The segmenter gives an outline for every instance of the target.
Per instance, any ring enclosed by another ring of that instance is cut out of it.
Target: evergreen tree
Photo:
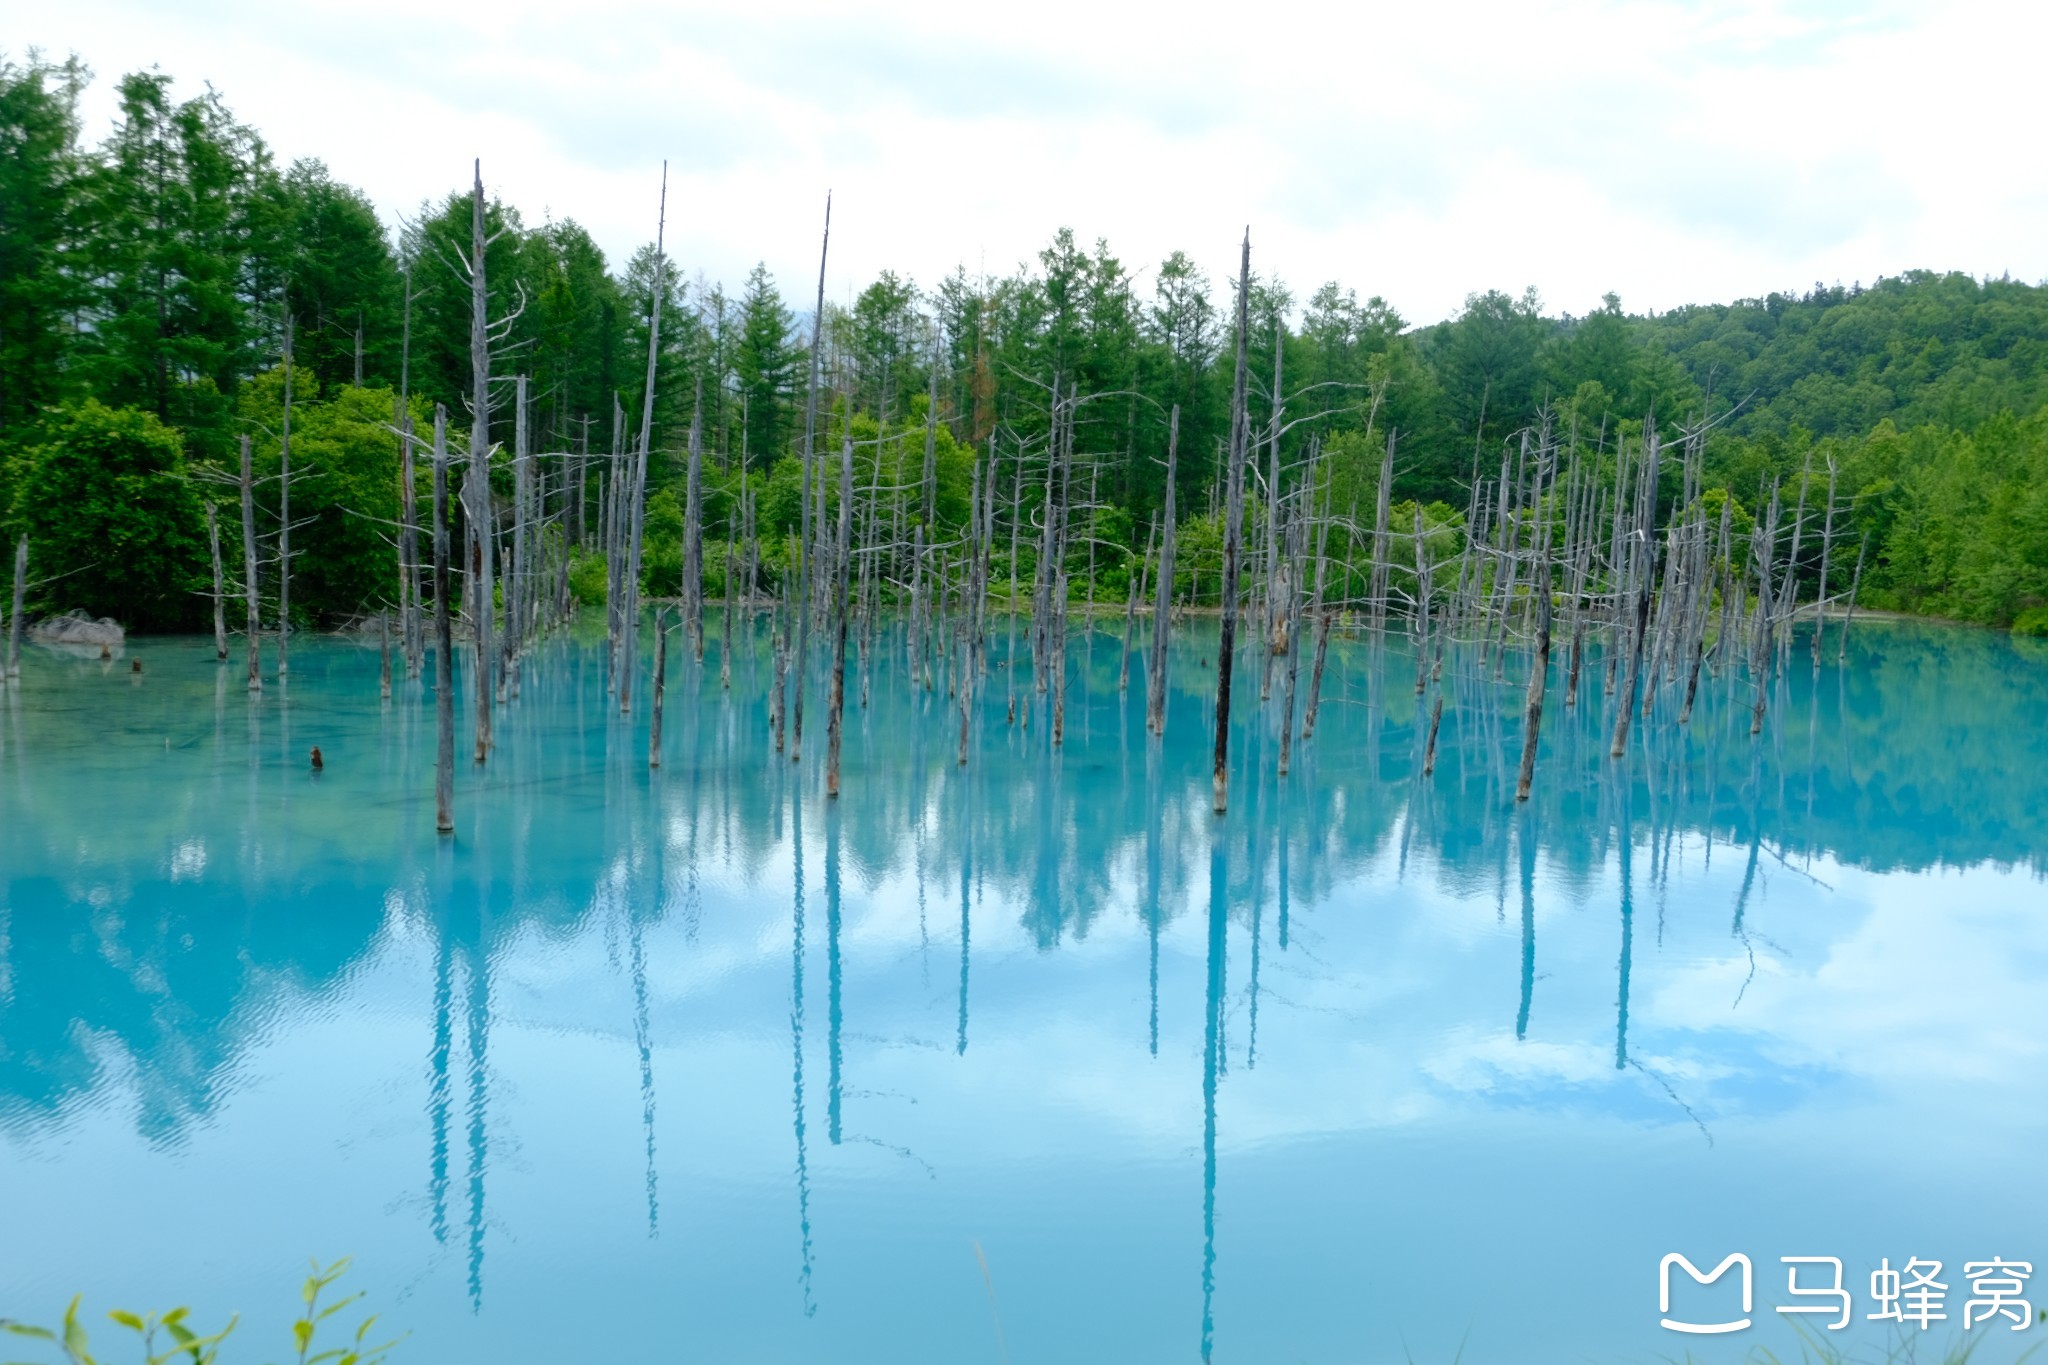
[[[794,322],[763,263],[749,273],[741,301],[739,335],[734,358],[734,369],[745,410],[746,440],[750,461],[764,468],[784,453],[790,430],[786,407],[802,398],[795,388],[801,351],[793,337]]]

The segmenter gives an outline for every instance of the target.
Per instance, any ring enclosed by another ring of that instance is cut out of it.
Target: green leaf
[[[123,1310],[111,1310],[108,1315],[111,1321],[137,1332],[143,1332],[147,1329],[142,1319],[134,1313]]]
[[[316,1317],[316,1321],[323,1321],[363,1298],[363,1293],[359,1292],[336,1302],[321,1310]]]
[[[56,1335],[49,1329],[9,1321],[0,1324],[7,1331],[14,1334],[43,1340],[56,1341]]]
[[[74,1297],[65,1314],[63,1326],[63,1346],[67,1354],[84,1365],[97,1365],[87,1348],[88,1342],[87,1334],[77,1320],[77,1312],[82,1295]]]
[[[302,1354],[306,1351],[314,1335],[315,1329],[313,1321],[309,1319],[300,1319],[293,1325],[293,1333],[297,1350]]]

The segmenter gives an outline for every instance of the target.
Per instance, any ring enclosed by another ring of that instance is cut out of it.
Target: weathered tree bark
[[[1129,580],[1126,619],[1121,652],[1118,689],[1120,695],[1127,692],[1130,660],[1134,643],[1137,614],[1137,605],[1143,594],[1145,576],[1149,569],[1156,539],[1157,525],[1156,520],[1148,526],[1148,537],[1145,550]]]
[[[1249,230],[1243,240],[1237,298],[1236,354],[1232,404],[1232,426],[1227,465],[1226,517],[1221,584],[1221,618],[1217,673],[1216,727],[1212,781],[1214,812],[1221,816],[1228,808],[1228,757],[1231,689],[1237,609],[1238,574],[1242,532],[1244,467],[1248,438],[1247,390],[1249,263]]]
[[[400,587],[401,639],[409,677],[419,676],[424,643],[421,634],[417,495],[414,447],[410,415],[405,406],[405,398],[395,400],[398,408],[394,425],[398,433],[400,473],[400,532],[398,552]]]
[[[443,834],[453,833],[454,696],[453,639],[450,592],[448,506],[449,502],[445,407],[436,404],[433,458],[433,582],[435,606],[437,762],[436,769],[436,829]]]
[[[527,376],[522,374],[515,378],[515,416],[512,566],[504,585],[505,621],[501,668],[497,690],[498,700],[518,696],[519,655],[527,630],[531,607],[529,599],[527,517],[532,479],[530,434],[528,424]]]
[[[386,701],[391,697],[391,654],[390,621],[388,612],[379,612],[380,634],[380,697]]]
[[[1177,445],[1180,409],[1176,403],[1170,411],[1166,477],[1161,522],[1162,533],[1153,620],[1153,643],[1148,661],[1148,728],[1155,734],[1163,735],[1168,656],[1175,577]]]
[[[1430,573],[1426,553],[1426,527],[1419,499],[1414,508],[1414,537],[1416,586],[1415,631],[1416,667],[1415,694],[1422,696],[1427,688],[1430,631],[1431,591]]]
[[[217,661],[225,661],[229,655],[225,619],[225,596],[220,543],[215,504],[210,498],[205,505],[205,510],[211,559],[213,619]]]
[[[787,726],[787,694],[785,685],[790,649],[790,630],[793,624],[790,618],[789,583],[786,572],[778,582],[771,629],[771,664],[770,721],[775,750],[778,754],[784,751]],[[797,555],[793,545],[788,563],[795,564]]]
[[[1712,566],[1703,566],[1701,574],[1702,593],[1695,630],[1695,640],[1684,699],[1678,720],[1681,725],[1688,724],[1696,699],[1698,682],[1706,654],[1706,627],[1710,604],[1708,596],[1713,575],[1708,572],[1708,567],[1721,573],[1724,608],[1722,622],[1723,635],[1716,648],[1726,648],[1727,621],[1725,604],[1732,592],[1719,561],[1725,561],[1731,535],[1733,498],[1724,498],[1718,541],[1719,548]]]
[[[925,612],[924,562],[925,558],[925,526],[920,523],[913,526],[911,577],[911,593],[907,626],[908,661],[913,689],[921,687],[929,691],[930,679],[926,665],[924,644]]]
[[[1534,659],[1527,691],[1525,732],[1517,779],[1516,798],[1518,802],[1528,801],[1539,742],[1540,723],[1543,711],[1552,644],[1553,610],[1551,565],[1547,552],[1540,567],[1541,580],[1533,585],[1539,594],[1537,639]]]
[[[829,698],[826,781],[827,798],[837,798],[840,788],[846,661],[849,626],[850,536],[853,499],[852,471],[854,452],[850,432],[843,440],[840,463],[838,525],[834,558],[835,590],[833,607],[835,642]]]
[[[959,715],[957,765],[964,766],[968,763],[971,731],[971,705],[978,678],[978,656],[980,648],[979,618],[985,591],[986,560],[983,503],[984,483],[982,465],[978,462],[974,468],[970,544],[965,622],[960,637],[960,667],[956,687]],[[991,461],[986,482],[993,493],[994,471]]]
[[[1815,624],[1811,645],[1811,662],[1816,669],[1820,665],[1828,601],[1827,588],[1832,546],[1837,470],[1831,454],[1828,458],[1828,488],[1819,581],[1816,593]]]
[[[1316,648],[1303,717],[1301,738],[1305,742],[1314,737],[1318,717],[1321,687],[1335,613],[1327,608],[1318,611]]]
[[[5,675],[10,681],[20,677],[20,647],[24,629],[26,579],[29,554],[29,539],[25,533],[18,538],[16,551],[12,586],[8,636],[8,650],[5,665]]]
[[[695,659],[701,664],[704,656],[703,589],[702,464],[701,424],[702,410],[702,381],[699,377],[688,442],[682,595],[686,627]]]
[[[1396,435],[1390,430],[1384,452],[1376,497],[1375,527],[1373,545],[1373,564],[1371,584],[1373,628],[1376,634],[1384,629],[1388,605],[1390,545],[1390,497]]]
[[[1063,568],[1057,575],[1052,588],[1051,623],[1053,631],[1048,649],[1048,661],[1052,676],[1052,721],[1051,742],[1054,747],[1061,747],[1063,743],[1067,679],[1067,604],[1069,588],[1068,577]]]
[[[1274,653],[1286,650],[1286,643],[1276,635],[1276,628],[1289,614],[1284,592],[1278,592],[1284,559],[1282,541],[1285,531],[1285,504],[1281,494],[1280,437],[1282,432],[1284,405],[1283,370],[1284,348],[1284,324],[1276,316],[1274,331],[1274,370],[1271,396],[1272,406],[1268,436],[1268,473],[1266,493],[1266,558],[1263,591],[1261,702],[1270,698]]]
[[[1629,635],[1630,651],[1627,680],[1617,712],[1610,753],[1611,758],[1621,758],[1625,754],[1631,723],[1635,710],[1641,678],[1645,641],[1650,611],[1651,586],[1645,571],[1637,591],[1633,627]]]
[[[659,768],[661,761],[663,713],[664,707],[668,629],[665,620],[663,607],[657,605],[654,622],[655,644],[655,661],[651,697],[649,752],[649,768]]]
[[[494,606],[493,563],[495,556],[489,481],[490,417],[485,215],[479,160],[473,167],[472,203],[470,352],[472,390],[468,453],[469,504],[467,515],[471,548],[475,674],[474,763],[485,763],[493,743]]]
[[[632,681],[637,667],[641,573],[643,553],[645,497],[655,396],[661,318],[664,308],[666,275],[665,238],[666,165],[664,161],[659,204],[656,251],[650,301],[650,331],[640,427],[626,512],[629,529],[625,575],[622,581],[621,660],[618,688],[620,714],[630,714]]]
[[[291,529],[290,496],[290,442],[293,399],[293,319],[288,311],[284,319],[284,367],[283,412],[280,449],[279,586],[277,672],[281,679],[288,672],[288,644],[290,629],[289,596],[291,569],[290,533]]]
[[[251,438],[245,434],[240,440],[240,491],[242,534],[244,554],[244,591],[246,610],[247,687],[250,692],[261,692],[259,591],[254,506]]]
[[[1849,631],[1853,621],[1867,541],[1867,534],[1860,547],[1842,627],[1838,656],[1838,666],[1845,663]],[[19,613],[19,596],[17,591],[17,620]]]
[[[1285,681],[1278,771],[1281,776],[1287,775],[1291,765],[1294,725],[1300,669],[1301,650],[1296,643],[1299,620],[1299,591],[1290,589],[1287,616],[1278,624],[1286,630],[1289,643],[1287,654],[1288,661]],[[1292,568],[1291,579],[1297,583],[1300,575],[1298,566],[1302,551],[1300,530],[1290,532],[1291,543],[1286,564]]]
[[[1017,717],[1016,690],[1018,591],[1018,563],[1021,519],[1021,492],[1023,473],[1022,451],[1019,450],[1013,474],[1013,489],[1009,562],[1008,638],[1005,665],[1007,684],[1007,725],[1015,725]]]
[[[730,691],[731,681],[731,668],[735,637],[735,607],[740,588],[741,577],[737,546],[729,540],[726,555],[725,578],[724,625],[721,649],[721,688]]]
[[[823,300],[829,245],[831,196],[828,190],[821,244],[820,266],[810,346],[804,441],[802,452],[802,534],[799,568],[800,590],[796,623],[797,634],[794,691],[790,706],[789,753],[792,762],[800,761],[804,695],[811,613],[812,559],[812,527],[811,506],[816,425],[821,361]]]

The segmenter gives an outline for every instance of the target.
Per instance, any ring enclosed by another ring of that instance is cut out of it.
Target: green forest
[[[309,159],[282,166],[217,91],[179,102],[162,71],[123,76],[112,133],[90,144],[79,112],[88,69],[34,54],[0,62],[0,521],[9,549],[27,537],[31,612],[83,609],[142,631],[198,630],[210,616],[209,503],[231,564],[243,557],[234,486],[244,436],[261,485],[255,535],[267,563],[287,520],[278,475],[289,420],[292,621],[333,625],[383,609],[397,597],[394,529],[402,513],[399,414],[425,432],[439,403],[459,431],[472,384],[471,202],[467,160],[452,154],[450,193],[389,228],[366,196]],[[598,528],[607,455],[632,448],[650,410],[644,584],[653,595],[681,593],[685,451],[702,449],[706,591],[719,595],[735,562],[778,574],[801,511],[802,451],[860,440],[864,482],[937,543],[966,520],[977,470],[996,480],[1029,553],[1033,460],[1043,469],[1054,395],[1071,406],[1069,467],[1086,470],[1070,591],[1120,602],[1164,508],[1172,439],[1185,597],[1214,598],[1202,560],[1220,541],[1214,488],[1231,411],[1237,282],[1196,262],[1230,260],[1230,241],[1137,263],[1067,228],[1009,273],[915,281],[887,272],[813,319],[810,281],[778,282],[761,266],[733,285],[692,272],[687,213],[625,261],[610,261],[573,218],[529,218],[494,198],[487,205],[492,442],[511,448],[519,421],[562,472],[537,495],[579,593],[603,600]],[[1455,537],[1474,483],[1539,422],[1597,458],[1655,428],[1673,438],[1706,422],[1705,489],[1751,514],[1782,490],[1836,488],[1845,557],[1860,553],[1863,603],[2048,635],[2048,289],[2019,281],[1922,272],[1638,316],[1611,294],[1587,316],[1552,315],[1534,290],[1473,292],[1456,318],[1414,326],[1377,294],[1334,280],[1304,292],[1254,273],[1247,301],[1251,428],[1273,434],[1268,469],[1296,469],[1314,450],[1328,472],[1327,505],[1371,508],[1390,443],[1395,526],[1419,516]],[[929,449],[938,491],[922,499],[914,471]],[[1370,545],[1340,532],[1330,553],[1356,561]],[[818,240],[812,222],[782,224],[792,242]],[[725,551],[751,529],[759,558]]]

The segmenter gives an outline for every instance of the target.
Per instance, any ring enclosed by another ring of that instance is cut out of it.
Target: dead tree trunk
[[[1867,534],[1860,547],[1844,618],[1838,655],[1838,666],[1846,662],[1849,629],[1853,621],[1867,541]],[[17,620],[19,615],[19,593],[17,589]]]
[[[649,768],[659,768],[661,761],[663,717],[665,697],[666,667],[668,631],[662,606],[657,605],[654,622],[655,638],[655,662],[652,682],[649,749]]]
[[[471,548],[475,672],[474,763],[485,763],[493,743],[493,703],[494,547],[489,480],[490,420],[485,211],[479,160],[473,168],[470,281],[471,424],[467,443],[470,505],[467,511]]]
[[[433,584],[435,599],[436,680],[435,685],[437,735],[436,794],[437,830],[444,834],[453,833],[452,798],[454,751],[454,698],[453,635],[450,602],[448,506],[448,463],[445,408],[436,404],[433,456]]]
[[[288,672],[288,642],[290,630],[289,599],[291,563],[290,538],[291,524],[290,501],[290,443],[293,400],[293,318],[287,312],[284,319],[284,366],[283,411],[280,446],[279,577],[278,644],[278,674],[281,678]]]
[[[1831,454],[1828,458],[1828,471],[1829,475],[1819,581],[1816,592],[1815,623],[1811,646],[1811,661],[1814,668],[1818,669],[1821,659],[1827,607],[1827,590],[1832,546],[1837,472],[1834,460]]]
[[[257,548],[255,526],[251,439],[245,435],[240,439],[240,491],[242,534],[244,554],[244,591],[246,610],[247,688],[253,693],[262,690],[260,656],[260,626]]]
[[[4,673],[10,681],[20,677],[20,647],[24,629],[26,578],[29,553],[29,540],[25,533],[18,538],[13,576],[9,622],[8,649]]]
[[[398,552],[400,584],[401,637],[409,677],[416,677],[420,671],[423,646],[420,617],[420,588],[418,570],[418,512],[413,433],[404,398],[399,397],[395,425],[398,433],[400,473],[400,535]]]
[[[225,621],[225,597],[219,534],[215,504],[210,498],[205,506],[211,560],[212,580],[213,621],[217,661],[225,661],[229,654]]]
[[[1236,353],[1232,405],[1232,425],[1227,468],[1226,514],[1221,585],[1221,618],[1217,673],[1216,725],[1212,782],[1214,813],[1224,815],[1228,805],[1228,756],[1231,689],[1237,609],[1238,576],[1243,514],[1243,486],[1248,437],[1247,393],[1249,261],[1249,229],[1243,240],[1237,299]]]
[[[645,491],[651,446],[651,431],[655,397],[660,327],[666,293],[665,224],[666,165],[664,161],[658,213],[657,239],[650,302],[650,331],[641,420],[626,513],[630,529],[626,557],[626,571],[621,584],[622,615],[618,693],[621,714],[630,714],[632,681],[636,672],[639,626],[640,584],[644,536]]]
[[[831,197],[828,191],[821,245],[820,266],[810,350],[804,441],[802,452],[802,535],[799,564],[800,593],[795,624],[797,631],[794,690],[790,705],[789,734],[789,754],[792,761],[800,761],[813,576],[811,507],[815,437],[821,358],[823,299],[828,252]]]
[[[1148,661],[1148,728],[1155,734],[1164,735],[1167,667],[1175,577],[1176,496],[1177,446],[1180,409],[1176,403],[1170,411],[1166,477],[1161,522],[1161,543],[1154,610],[1152,647]]]
[[[1546,553],[1541,569],[1541,581],[1535,585],[1539,594],[1537,639],[1534,662],[1527,691],[1525,733],[1517,781],[1516,798],[1519,803],[1528,800],[1533,780],[1552,644],[1553,613],[1551,564]]]
[[[840,788],[846,661],[849,626],[850,538],[853,497],[852,473],[854,454],[853,440],[849,432],[843,440],[840,464],[838,525],[834,559],[835,589],[833,606],[835,641],[829,697],[826,781],[827,798],[837,798]]]
[[[699,377],[688,442],[682,595],[686,627],[695,659],[701,664],[704,655],[703,589],[702,464],[701,431],[702,381]]]
[[[1148,537],[1144,553],[1135,567],[1128,585],[1127,612],[1120,662],[1118,689],[1120,695],[1127,692],[1130,659],[1134,643],[1137,614],[1137,605],[1143,594],[1145,576],[1149,569],[1156,539],[1157,525],[1155,520],[1148,528]]]

